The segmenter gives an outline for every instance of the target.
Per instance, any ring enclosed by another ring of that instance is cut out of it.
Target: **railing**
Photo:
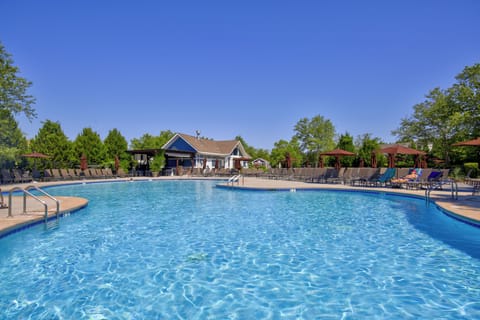
[[[427,204],[430,202],[431,196],[431,192],[434,190],[440,190],[443,185],[450,184],[451,196],[453,199],[457,200],[458,198],[458,185],[456,181],[452,179],[447,179],[449,180],[443,180],[432,182],[428,185],[425,191],[425,197]]]
[[[228,179],[227,184],[231,184],[233,186],[234,183],[237,183],[238,186],[240,183],[240,178],[242,181],[242,186],[244,183],[244,179],[243,175],[238,174],[233,176]]]
[[[48,227],[48,205],[46,202],[30,192],[29,189],[34,189],[42,194],[47,197],[56,202],[56,226],[59,222],[60,204],[58,200],[43,190],[33,185],[31,185],[24,188],[18,187],[11,188],[9,192],[8,205],[8,217],[13,217],[12,210],[12,194],[16,191],[21,191],[23,194],[23,214],[27,214],[27,196],[29,196],[38,202],[40,202],[44,207],[44,221],[46,226]]]

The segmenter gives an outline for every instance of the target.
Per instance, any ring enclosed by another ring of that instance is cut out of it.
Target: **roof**
[[[179,138],[183,139],[186,142],[199,153],[203,154],[222,155],[228,156],[233,152],[236,147],[239,147],[242,155],[246,158],[250,158],[240,141],[236,140],[211,140],[207,139],[199,138],[189,135],[181,133],[178,133],[173,137],[161,148],[168,150],[169,146]]]

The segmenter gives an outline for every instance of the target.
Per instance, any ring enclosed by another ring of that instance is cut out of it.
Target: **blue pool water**
[[[393,319],[480,319],[480,229],[452,219],[421,200],[376,194],[324,191],[280,192],[236,191],[215,188],[211,181],[146,181],[142,182],[80,185],[49,188],[52,195],[79,195],[90,200],[88,207],[62,219],[60,229],[45,232],[42,225],[0,239],[0,319]]]

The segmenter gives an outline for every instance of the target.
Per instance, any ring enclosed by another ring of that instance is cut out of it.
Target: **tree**
[[[55,167],[62,168],[71,167],[72,163],[78,163],[78,160],[74,156],[71,142],[64,133],[59,122],[54,122],[50,120],[46,120],[43,125],[39,130],[36,136],[31,141],[30,147],[32,151],[43,153],[50,156],[50,161]],[[40,169],[44,166],[40,165]]]
[[[292,160],[293,167],[300,167],[303,162],[303,158],[299,142],[294,136],[291,140],[292,141],[280,140],[275,143],[271,153],[270,159],[272,167],[277,167],[280,163],[283,167],[285,162],[287,153],[289,153]]]
[[[106,150],[104,145],[98,133],[92,130],[94,129],[88,127],[83,129],[81,133],[77,136],[74,142],[75,153],[78,159],[84,154],[87,158],[88,164],[104,165],[106,160]]]
[[[1,121],[0,132],[0,162],[2,165],[2,167],[11,167],[14,165],[15,161],[20,153],[26,150],[27,142],[11,112],[5,109],[0,109],[0,117]]]
[[[358,152],[358,162],[363,162],[365,166],[371,166],[372,153],[378,150],[381,142],[380,138],[374,138],[368,133],[361,136],[358,136],[356,140],[356,144]],[[377,157],[377,166],[385,166],[386,164],[385,156],[378,154]]]
[[[334,141],[335,129],[331,121],[319,115],[317,115],[311,119],[305,118],[300,119],[294,127],[294,131],[296,132],[295,137],[300,144],[301,149],[306,155],[308,160],[312,163],[316,163],[321,152],[332,150],[335,144]]]
[[[461,127],[464,132],[465,136],[458,138],[475,138],[480,136],[480,64],[476,64],[474,65],[465,67],[463,71],[458,75],[456,77],[457,83],[452,86],[449,90],[449,94],[454,103],[460,107],[462,119]]]
[[[32,106],[35,102],[35,98],[27,93],[28,88],[33,84],[24,78],[19,76],[19,68],[13,65],[13,60],[10,54],[6,52],[4,47],[0,42],[0,110],[7,110],[14,114],[24,113],[27,118],[31,120],[36,116],[35,111]]]
[[[235,140],[237,140],[241,142],[244,148],[248,155],[252,156],[252,160],[259,158],[265,159],[265,160],[269,161],[270,159],[270,154],[268,150],[255,148],[252,146],[248,145],[244,139],[239,135],[235,137]]]
[[[174,136],[173,132],[169,130],[159,132],[161,133],[157,137],[149,134],[144,134],[141,138],[137,139],[132,139],[131,144],[133,149],[160,149],[164,145]],[[150,165],[151,170],[158,171],[165,166],[165,157],[162,149],[154,158]]]
[[[347,132],[344,134],[340,135],[339,141],[336,147],[336,148],[344,150],[351,152],[355,152],[355,148],[353,140],[353,137]],[[354,157],[348,156],[346,157],[342,157],[340,161],[341,161],[342,167],[350,167],[353,165]]]
[[[480,63],[474,65],[465,67],[463,71],[456,77],[457,82],[449,88],[445,90],[438,88],[431,90],[424,101],[414,106],[414,110],[413,115],[402,119],[399,127],[391,133],[398,136],[400,141],[415,141],[418,146],[427,151],[429,145],[433,146],[432,152],[434,156],[445,159],[446,165],[449,165],[452,154],[452,144],[459,141],[480,136]]]

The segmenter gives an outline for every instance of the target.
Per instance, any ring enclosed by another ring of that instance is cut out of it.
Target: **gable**
[[[196,150],[181,137],[177,135],[176,139],[171,142],[166,150],[175,151],[182,151],[194,152],[198,151]]]

